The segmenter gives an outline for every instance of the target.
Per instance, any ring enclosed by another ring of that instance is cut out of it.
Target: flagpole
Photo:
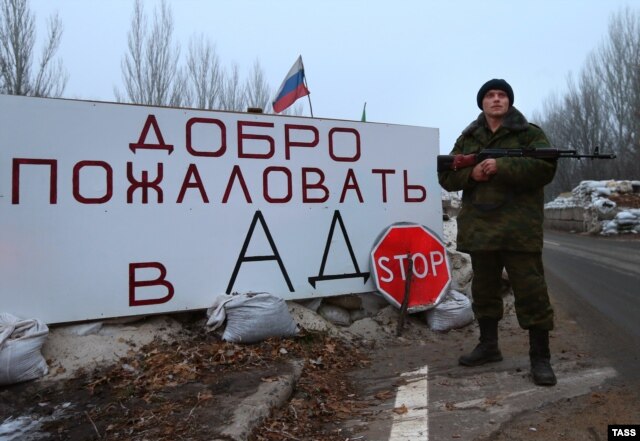
[[[312,106],[310,98],[310,91],[308,95],[307,95],[309,103],[311,116],[313,119],[313,113]],[[306,78],[306,73],[303,77],[304,82],[306,87],[308,91],[309,90]]]

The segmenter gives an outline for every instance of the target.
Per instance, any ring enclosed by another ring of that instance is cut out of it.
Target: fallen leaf
[[[394,395],[393,391],[389,390],[385,390],[387,391],[382,391],[374,395],[375,398],[379,400],[386,400],[394,396]]]
[[[489,406],[496,405],[498,402],[498,400],[494,398],[486,398],[485,400],[485,404]]]
[[[408,408],[404,404],[401,406],[393,409],[393,412],[400,415],[408,412]]]

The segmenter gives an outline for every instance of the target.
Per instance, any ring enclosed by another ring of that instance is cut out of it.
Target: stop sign
[[[371,255],[374,278],[378,291],[382,293],[389,302],[400,308],[404,297],[408,266],[408,255],[410,254],[413,261],[413,267],[407,312],[419,312],[435,306],[446,293],[451,281],[451,273],[445,245],[437,235],[422,225],[402,223],[389,226],[381,235],[374,246]]]

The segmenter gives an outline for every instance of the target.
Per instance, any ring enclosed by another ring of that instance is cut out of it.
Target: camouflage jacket
[[[556,169],[556,161],[531,158],[497,158],[497,173],[488,182],[476,182],[470,178],[472,167],[438,173],[440,185],[447,191],[462,191],[462,206],[457,219],[458,232],[457,245],[459,250],[465,252],[488,250],[541,251],[543,240],[543,220],[544,186],[553,180]],[[543,131],[529,122],[516,108],[511,107],[506,115],[500,128],[494,134],[490,131],[483,113],[465,129],[457,140],[451,154],[467,154],[476,153],[486,148],[549,148],[549,142]]]

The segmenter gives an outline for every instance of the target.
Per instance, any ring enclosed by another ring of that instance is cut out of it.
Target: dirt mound
[[[622,208],[629,208],[636,209],[640,208],[640,194],[634,193],[623,194],[613,195],[608,198],[616,203],[617,207]]]

